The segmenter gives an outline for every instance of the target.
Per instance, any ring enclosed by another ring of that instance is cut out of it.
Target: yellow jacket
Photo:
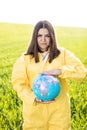
[[[84,66],[79,59],[74,56],[71,52],[63,48],[60,48],[61,54],[50,63],[49,64],[48,59],[45,64],[44,64],[41,53],[39,53],[38,52],[40,61],[37,63],[35,63],[34,58],[33,58],[29,55],[22,55],[16,62],[13,68],[12,77],[13,88],[16,90],[19,97],[23,102],[23,114],[25,126],[24,124],[24,130],[28,130],[29,118],[29,110],[31,110],[31,106],[34,102],[35,96],[32,90],[32,85],[35,79],[41,72],[51,70],[60,69],[62,70],[62,74],[58,77],[60,81],[62,87],[61,88],[61,92],[58,98],[58,103],[57,101],[56,106],[57,108],[61,106],[61,108],[59,112],[60,116],[59,117],[60,119],[62,112],[63,114],[65,119],[65,115],[66,117],[69,117],[70,115],[69,105],[70,105],[69,101],[68,90],[68,85],[66,81],[66,79],[69,79],[78,81],[82,81],[85,77],[87,73],[87,71]],[[68,130],[69,129],[69,123],[70,118],[66,118],[65,124],[64,128],[66,127],[64,130]],[[61,120],[60,122],[60,126],[59,130],[63,130],[63,125],[61,124],[64,124]],[[53,108],[51,107],[55,107],[55,105],[50,107]],[[68,127],[65,125],[67,124],[68,126]],[[67,110],[67,115],[66,113]],[[65,100],[66,98],[66,102]],[[65,114],[64,116],[64,112]],[[56,129],[58,130],[58,128]],[[63,109],[64,108],[66,109]],[[39,124],[40,126],[40,123]]]

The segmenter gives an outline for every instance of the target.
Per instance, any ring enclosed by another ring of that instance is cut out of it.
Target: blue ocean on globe
[[[42,74],[38,76],[35,80],[33,84],[33,89],[34,93],[38,99],[45,101],[49,101],[54,99],[59,95],[61,88],[59,80],[54,76],[50,75]]]

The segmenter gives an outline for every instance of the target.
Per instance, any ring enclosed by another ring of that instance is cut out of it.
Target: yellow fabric
[[[70,79],[80,81],[82,81],[86,75],[87,73],[87,71],[83,65],[78,58],[74,58],[76,57],[70,52],[65,49],[61,48],[60,47],[61,53],[61,54],[50,63],[47,61],[44,65],[43,59],[41,54],[39,53],[40,62],[39,63],[35,63],[34,58],[28,55],[23,55],[18,59],[13,68],[12,77],[13,88],[17,91],[19,97],[23,102],[23,115],[24,119],[23,130],[70,130],[70,103],[68,91],[68,85],[66,81],[66,79]],[[41,72],[50,70],[54,70],[56,69],[62,69],[62,74],[58,77],[60,81],[61,85],[61,91],[55,102],[47,104],[44,104],[35,102],[35,96],[32,90],[32,85],[34,80]]]

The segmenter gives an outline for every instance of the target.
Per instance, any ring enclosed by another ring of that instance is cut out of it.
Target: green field
[[[30,41],[33,29],[33,25],[23,24],[16,24],[4,23],[0,23],[0,130],[22,130],[22,128],[21,128],[23,120],[22,115],[22,103],[18,97],[16,93],[12,88],[11,78],[12,68],[17,58],[24,52],[25,52],[28,46],[29,42]],[[55,29],[58,42],[59,46],[65,47],[66,48],[70,50],[78,57],[79,57],[85,66],[86,68],[87,66],[87,28],[81,28],[61,27],[57,27],[56,25]],[[72,127],[72,130],[87,130],[87,78],[81,83],[80,84],[73,81],[69,81],[70,85],[70,89],[71,107]]]

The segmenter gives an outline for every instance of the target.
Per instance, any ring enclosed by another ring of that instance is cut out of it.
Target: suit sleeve
[[[62,70],[62,74],[58,77],[69,79],[78,81],[82,81],[86,76],[87,74],[87,70],[82,63],[79,58],[77,58],[74,54],[69,51],[65,49],[64,52],[64,56],[63,54],[64,60],[64,64],[60,69]]]
[[[17,93],[19,97],[22,101],[27,101],[32,103],[33,102],[35,97],[32,90],[30,89],[29,80],[27,75],[25,63],[24,56],[21,56],[16,62],[14,65],[12,73],[12,80],[13,88]]]

